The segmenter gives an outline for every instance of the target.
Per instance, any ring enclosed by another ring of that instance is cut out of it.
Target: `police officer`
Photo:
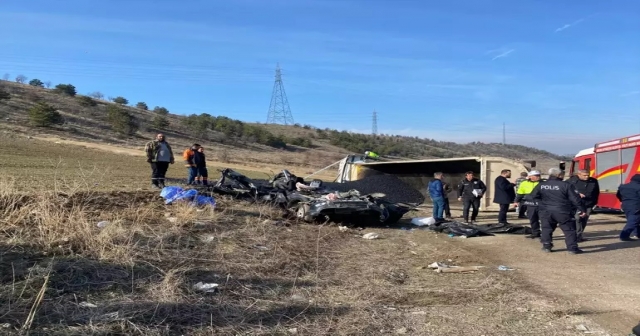
[[[540,172],[536,170],[532,170],[527,175],[527,179],[521,182],[516,193],[515,205],[519,204],[526,208],[526,215],[529,220],[532,231],[532,233],[525,237],[533,239],[541,237],[541,232],[538,207],[538,203],[533,199],[531,199],[531,193],[540,181]]]
[[[584,252],[578,248],[578,244],[576,232],[575,212],[578,211],[580,216],[585,216],[585,209],[583,203],[575,186],[563,180],[564,172],[558,168],[551,168],[549,171],[549,178],[545,181],[540,182],[531,193],[531,199],[536,200],[538,203],[542,224],[541,240],[544,252],[551,252],[553,246],[552,239],[552,234],[559,225],[565,236],[565,241],[568,252],[572,254],[578,254]]]
[[[621,202],[622,209],[626,217],[626,224],[620,234],[620,240],[625,241],[632,241],[631,234],[636,231],[636,235],[640,234],[640,208],[640,174],[635,174],[631,179],[629,183],[623,184],[619,186],[616,196]]]

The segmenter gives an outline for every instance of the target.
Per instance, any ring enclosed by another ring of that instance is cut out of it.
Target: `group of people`
[[[597,180],[589,176],[589,172],[582,170],[568,180],[564,181],[564,171],[553,167],[549,172],[549,178],[545,180],[541,179],[541,172],[534,170],[524,174],[514,183],[510,181],[511,171],[505,168],[494,182],[494,194],[493,203],[499,204],[498,223],[508,225],[507,214],[512,205],[518,207],[518,218],[529,218],[532,231],[528,238],[540,238],[545,252],[552,252],[552,234],[559,225],[565,235],[565,241],[569,252],[574,254],[583,252],[578,248],[578,242],[585,240],[583,234],[593,207],[597,204],[600,192]],[[480,201],[487,189],[483,181],[475,177],[473,172],[468,172],[458,186],[458,200],[463,202],[463,218],[465,223],[473,224],[477,218]],[[434,219],[438,222],[444,221],[443,214],[445,203],[448,210],[448,192],[443,181],[443,172],[434,173],[434,180],[430,182],[427,188],[434,205]],[[638,207],[637,221],[640,221],[640,176],[638,182]],[[631,188],[620,186],[623,193]]]
[[[145,150],[147,161],[151,165],[152,175],[151,180],[153,188],[160,189],[165,187],[166,174],[170,164],[174,164],[175,160],[172,148],[166,140],[165,135],[161,133],[156,135],[156,138],[145,145]],[[204,153],[204,148],[198,144],[194,144],[183,152],[183,157],[184,163],[187,169],[187,185],[201,184],[208,185],[208,173],[206,165],[206,157]]]
[[[201,145],[197,144],[193,144],[190,148],[186,149],[183,153],[183,158],[185,166],[187,169],[187,185],[196,185],[200,184],[204,185],[208,185],[208,171],[206,165],[206,157],[204,153],[204,149]]]

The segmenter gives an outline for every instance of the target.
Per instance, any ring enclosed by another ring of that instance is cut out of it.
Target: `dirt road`
[[[591,217],[585,236],[589,240],[579,245],[586,253],[579,255],[570,255],[566,252],[562,232],[558,229],[555,234],[555,251],[550,254],[542,253],[539,241],[527,239],[519,235],[498,235],[494,237],[482,237],[467,239],[452,239],[462,249],[478,252],[492,261],[515,268],[530,282],[532,290],[547,296],[568,300],[576,304],[579,310],[576,314],[584,315],[597,323],[613,335],[628,335],[632,326],[636,325],[640,319],[640,242],[621,242],[616,238],[625,221],[622,216],[598,214]],[[489,216],[497,215],[486,214],[484,222],[490,222]],[[522,220],[509,220],[513,223],[522,223]]]

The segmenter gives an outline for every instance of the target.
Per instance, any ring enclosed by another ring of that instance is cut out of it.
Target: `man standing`
[[[445,195],[444,200],[444,208],[445,218],[448,220],[452,220],[452,217],[450,209],[450,204],[448,196],[451,193],[452,189],[451,184],[443,181],[443,186]]]
[[[584,204],[586,211],[586,215],[583,217],[576,216],[577,229],[576,230],[577,238],[579,242],[585,241],[583,234],[587,224],[587,222],[594,206],[597,205],[600,192],[599,183],[597,179],[589,176],[589,170],[579,170],[576,175],[573,176],[567,181],[573,184],[580,195]]]
[[[525,215],[526,209],[526,205],[522,202],[514,202],[517,204],[515,204],[517,211],[518,215],[518,219],[527,218]],[[528,176],[531,176],[526,172],[520,172],[520,177],[516,179],[515,185],[516,195],[521,183],[524,181],[528,180]]]
[[[533,190],[540,182],[540,171],[533,170],[528,173],[528,179],[521,182],[517,190],[516,195],[515,204],[519,204],[526,206],[526,215],[529,220],[532,231],[532,233],[525,237],[533,239],[541,237],[541,232],[538,208],[538,204],[535,200],[531,199],[530,195]]]
[[[580,216],[585,216],[585,210],[578,192],[572,184],[563,180],[564,172],[557,168],[551,168],[549,171],[549,176],[548,180],[540,182],[531,193],[531,198],[537,201],[540,209],[540,213],[542,221],[542,227],[541,240],[544,252],[551,252],[553,247],[552,234],[559,225],[565,236],[565,241],[568,252],[572,254],[578,254],[583,252],[578,247],[578,243],[576,235],[576,227],[575,212],[578,211]]]
[[[619,237],[621,241],[632,241],[631,235],[634,231],[640,234],[640,174],[635,174],[629,183],[623,184],[619,186],[616,196],[622,202],[621,206],[626,218],[626,225],[622,230]]]
[[[185,166],[187,169],[188,176],[187,181],[187,185],[191,185],[194,184],[198,172],[195,160],[195,154],[200,146],[199,144],[192,144],[191,148],[187,148],[183,153],[183,159]]]
[[[435,179],[428,183],[428,191],[431,198],[433,202],[433,216],[437,223],[445,221],[443,215],[445,203],[444,199],[446,196],[444,189],[442,180],[443,176],[443,172],[437,172],[433,174]]]
[[[174,156],[171,147],[167,142],[163,134],[157,134],[156,139],[147,143],[145,146],[145,150],[147,158],[147,162],[150,163],[152,171],[152,188],[164,188],[165,176],[168,169],[169,165],[174,163]]]
[[[493,203],[497,203],[500,207],[498,217],[498,223],[503,224],[509,224],[507,221],[507,214],[509,207],[514,201],[516,197],[515,192],[515,184],[511,182],[507,179],[511,177],[511,170],[505,169],[501,171],[501,175],[496,178],[494,182],[494,196]]]
[[[463,201],[463,217],[465,223],[472,223],[476,220],[479,210],[480,200],[486,191],[486,185],[480,180],[474,177],[474,173],[471,171],[465,172],[465,179],[462,180],[458,186],[458,201]],[[472,207],[471,222],[469,222],[469,208]]]

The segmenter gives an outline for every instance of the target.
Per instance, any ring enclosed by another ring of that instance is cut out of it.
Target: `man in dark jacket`
[[[593,207],[597,205],[600,192],[599,183],[597,179],[589,176],[589,171],[585,170],[579,170],[576,175],[573,176],[567,181],[573,184],[580,195],[584,204],[586,210],[586,214],[583,218],[576,215],[577,230],[576,230],[578,241],[584,241],[583,234],[587,224],[587,222],[592,211]]]
[[[496,178],[494,182],[494,196],[493,203],[497,203],[500,207],[498,217],[498,222],[501,224],[507,224],[507,214],[509,207],[514,201],[516,197],[515,190],[515,184],[508,180],[511,176],[511,171],[507,169],[501,170],[501,175]]]
[[[451,213],[450,208],[450,204],[448,196],[451,193],[452,189],[451,184],[443,181],[443,186],[445,195],[444,198],[444,208],[445,218],[449,220],[453,219]]]
[[[465,179],[462,180],[458,186],[458,201],[463,201],[463,217],[465,223],[469,223],[469,208],[472,208],[471,223],[473,223],[476,219],[479,211],[480,201],[481,197],[486,193],[486,185],[481,180],[474,177],[474,174],[471,170],[465,173]]]
[[[640,234],[640,174],[635,174],[629,183],[623,184],[619,186],[616,196],[621,202],[621,206],[626,218],[626,224],[619,236],[621,241],[632,241],[631,235],[634,231]]]
[[[552,239],[553,232],[559,225],[565,236],[565,241],[568,252],[572,254],[578,254],[583,252],[578,247],[578,243],[576,235],[576,227],[575,214],[577,210],[581,216],[585,216],[585,210],[578,192],[573,184],[562,180],[564,172],[557,168],[551,168],[549,171],[549,178],[545,181],[540,182],[531,193],[531,199],[536,200],[538,203],[542,225],[541,241],[543,245],[543,251],[547,252],[551,252],[553,246]]]
[[[632,329],[632,333],[633,333],[632,335],[636,336],[640,336],[640,323]]]
[[[444,220],[443,214],[445,205],[444,198],[446,197],[442,180],[444,174],[440,172],[436,172],[434,175],[434,179],[428,185],[427,189],[433,203],[433,218],[438,222],[443,222]]]

